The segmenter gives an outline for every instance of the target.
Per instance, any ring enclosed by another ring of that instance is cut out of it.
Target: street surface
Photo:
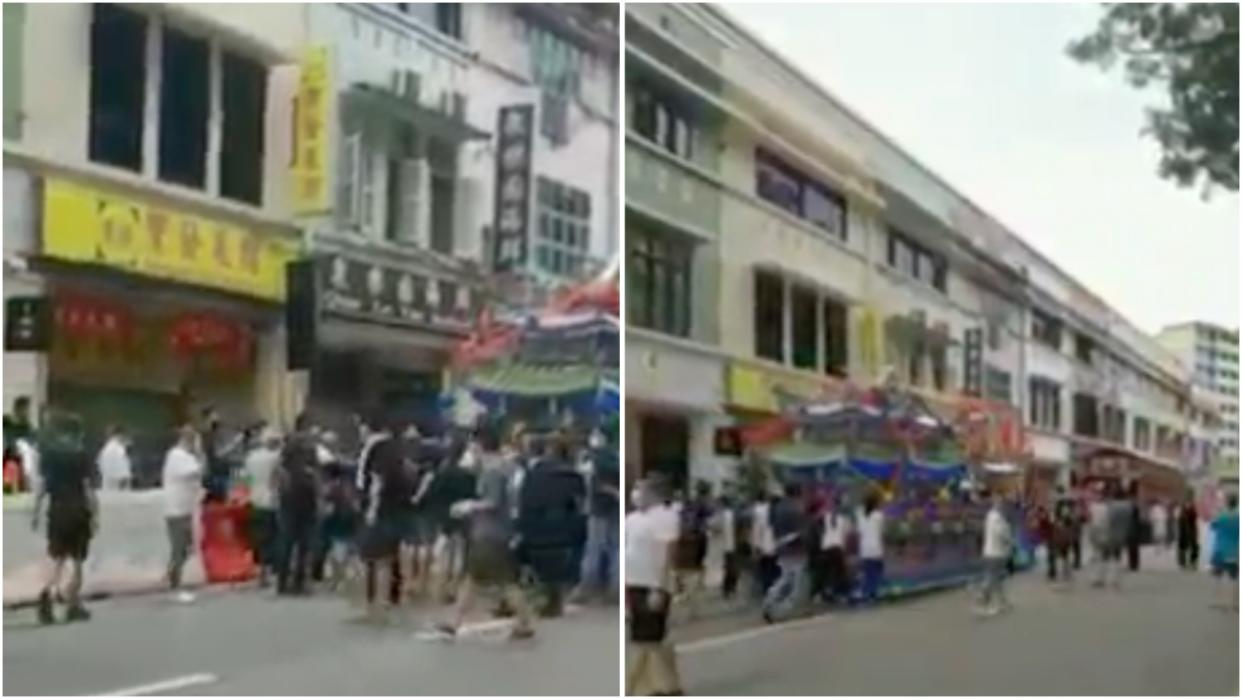
[[[1038,571],[1022,574],[1009,585],[1015,611],[992,619],[978,618],[971,613],[972,598],[966,589],[938,592],[865,610],[833,613],[776,626],[764,626],[755,612],[730,613],[682,625],[675,631],[685,689],[693,695],[1237,695],[1239,688],[1239,616],[1212,607],[1212,580],[1208,574],[1176,571],[1165,556],[1142,571],[1124,577],[1121,592],[1092,589],[1081,576],[1071,591],[1053,591]]]
[[[508,622],[495,622],[479,614],[454,644],[422,637],[425,626],[445,618],[447,610],[418,605],[389,626],[357,622],[360,610],[335,596],[286,599],[252,589],[215,588],[204,592],[193,605],[177,605],[165,595],[146,595],[99,602],[90,607],[95,616],[89,623],[40,627],[34,623],[34,609],[7,610],[4,617],[4,694],[33,695],[133,694],[248,695],[615,695],[618,690],[618,613],[615,605],[572,609],[564,618],[539,621],[535,640],[509,644],[503,637]]]

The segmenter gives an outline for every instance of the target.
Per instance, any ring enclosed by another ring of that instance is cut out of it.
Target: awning
[[[600,372],[591,366],[541,366],[519,363],[514,363],[481,370],[470,377],[469,386],[473,391],[528,397],[551,397],[596,390],[600,380]]]
[[[475,127],[458,117],[452,116],[400,96],[390,91],[364,83],[356,83],[344,92],[345,99],[389,115],[396,119],[410,123],[435,138],[456,143],[465,141],[490,139],[491,134]]]

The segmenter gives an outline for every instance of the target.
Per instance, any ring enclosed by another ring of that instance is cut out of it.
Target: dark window
[[[160,90],[159,164],[159,179],[195,188],[204,188],[209,104],[209,45],[205,40],[166,26],[163,33]]]
[[[459,3],[436,3],[436,27],[442,33],[457,39],[462,39],[462,30],[461,7]]]
[[[788,212],[803,219],[843,240],[848,240],[847,217],[847,206],[844,197],[785,163],[764,149],[756,149],[756,192],[759,197]]]
[[[1093,364],[1095,344],[1091,338],[1081,333],[1075,333],[1075,355],[1078,360],[1088,364]]]
[[[640,227],[628,227],[627,239],[631,244],[631,252],[626,268],[627,309],[631,322],[640,327],[652,329],[678,336],[688,336],[690,332],[690,272],[692,246],[673,237]]]
[[[1038,310],[1034,309],[1032,313],[1032,325],[1031,332],[1034,339],[1060,352],[1062,338],[1062,324],[1060,320]]]
[[[689,111],[680,104],[646,85],[636,83],[631,86],[633,93],[633,110],[630,123],[635,132],[652,143],[673,154],[689,160],[695,155],[693,146],[695,129]]]
[[[144,125],[147,20],[143,15],[109,4],[97,4],[92,7],[90,75],[89,160],[137,171],[142,169],[142,137]]]
[[[1074,410],[1073,419],[1074,434],[1089,437],[1100,437],[1100,412],[1097,399],[1093,396],[1081,393],[1075,393],[1073,397],[1073,406]]]
[[[994,367],[988,366],[985,371],[985,396],[990,400],[1002,402],[1008,404],[1012,402],[1012,377],[1010,373]]]
[[[887,261],[889,266],[910,277],[917,279],[942,292],[946,291],[947,277],[947,263],[943,257],[931,252],[926,248],[895,229],[890,229],[888,235]]]
[[[1041,377],[1032,377],[1029,381],[1030,396],[1029,411],[1029,420],[1032,425],[1039,428],[1056,431],[1061,430],[1061,403],[1060,386],[1056,383]]]
[[[931,363],[931,371],[932,385],[936,391],[945,391],[947,388],[947,361],[946,352],[943,347],[936,347],[929,351],[928,356]]]
[[[849,356],[848,349],[848,310],[846,306],[831,299],[825,299],[824,310],[824,329],[825,369],[826,373],[841,377],[847,376]]]
[[[756,159],[757,194],[763,199],[797,216],[802,216],[800,178],[785,165],[763,151],[758,151]]]
[[[813,224],[844,239],[846,227],[845,215],[846,209],[844,200],[838,195],[815,183],[806,183],[803,188],[803,195],[802,208],[804,217]]]
[[[266,66],[226,51],[222,56],[222,108],[223,116],[220,158],[220,196],[256,205],[262,203],[265,113],[267,78]]]
[[[793,286],[791,290],[792,350],[792,362],[795,367],[814,370],[818,368],[817,329],[818,315],[818,296],[815,291],[799,286]]]
[[[755,331],[755,354],[760,357],[783,363],[785,359],[784,344],[784,280],[776,274],[756,270],[755,281],[754,325]]]

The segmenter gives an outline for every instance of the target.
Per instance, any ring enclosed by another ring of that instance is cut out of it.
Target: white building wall
[[[586,191],[591,199],[589,255],[604,263],[617,251],[619,240],[617,210],[619,195],[617,164],[616,67],[599,55],[585,61],[580,83],[580,98],[570,104],[568,142],[555,148],[538,130],[540,90],[533,82],[528,21],[518,16],[509,4],[464,5],[468,11],[471,48],[476,51],[479,60],[469,76],[469,122],[495,135],[499,108],[516,104],[534,104],[536,119],[532,167],[532,177],[541,175]],[[468,245],[482,251],[482,230],[493,222],[495,159],[494,149],[490,143],[462,156],[459,165],[479,204],[469,212]],[[536,234],[535,205],[532,200],[531,234]]]

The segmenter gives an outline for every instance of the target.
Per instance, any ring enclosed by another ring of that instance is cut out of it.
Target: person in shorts
[[[360,555],[366,566],[366,600],[369,613],[376,618],[380,613],[379,606],[382,592],[386,590],[390,606],[396,607],[401,601],[401,568],[398,555],[409,526],[409,514],[413,489],[402,440],[394,435],[402,434],[393,420],[388,420],[381,439],[373,443],[367,451],[367,460],[364,465],[368,487],[365,527],[361,542]]]
[[[452,509],[452,515],[468,520],[469,536],[466,558],[466,575],[458,591],[456,608],[452,620],[438,625],[437,629],[449,638],[455,638],[466,616],[472,609],[478,587],[499,589],[517,618],[510,633],[510,640],[530,639],[534,636],[531,612],[524,593],[518,583],[518,568],[513,549],[514,535],[509,472],[500,453],[499,438],[492,429],[481,430],[479,438],[481,468],[478,477],[476,498],[457,502]]]
[[[1222,608],[1230,608],[1236,612],[1239,608],[1238,584],[1239,548],[1239,518],[1237,494],[1231,493],[1226,496],[1226,508],[1212,520],[1211,527],[1213,543],[1211,561],[1213,573],[1217,579],[1217,593],[1220,600],[1216,605]],[[1226,575],[1231,581],[1228,585],[1224,582]]]
[[[452,510],[458,503],[472,499],[477,491],[477,474],[482,459],[481,448],[477,442],[470,442],[456,459],[449,457],[434,474],[421,503],[430,528],[430,538],[442,559],[442,576],[437,591],[444,602],[451,603],[456,599],[456,590],[464,574],[468,535],[466,520],[451,516]]]
[[[667,637],[674,562],[681,525],[677,514],[667,503],[667,489],[662,480],[646,479],[639,482],[630,496],[635,509],[625,517],[625,595],[631,650],[626,656],[631,663],[626,676],[626,694],[635,694],[645,689],[656,695],[678,695],[682,692],[675,651]]]
[[[68,416],[53,416],[40,443],[42,476],[38,483],[32,515],[32,527],[37,530],[42,514],[43,501],[47,501],[47,548],[50,564],[39,596],[37,608],[40,624],[54,623],[53,592],[59,587],[65,564],[69,563],[71,570],[68,585],[62,590],[67,604],[65,621],[86,621],[91,616],[82,604],[80,596],[83,580],[83,564],[89,553],[89,545],[97,526],[98,504],[92,487],[97,476],[90,454],[86,450],[82,427],[78,419]]]

